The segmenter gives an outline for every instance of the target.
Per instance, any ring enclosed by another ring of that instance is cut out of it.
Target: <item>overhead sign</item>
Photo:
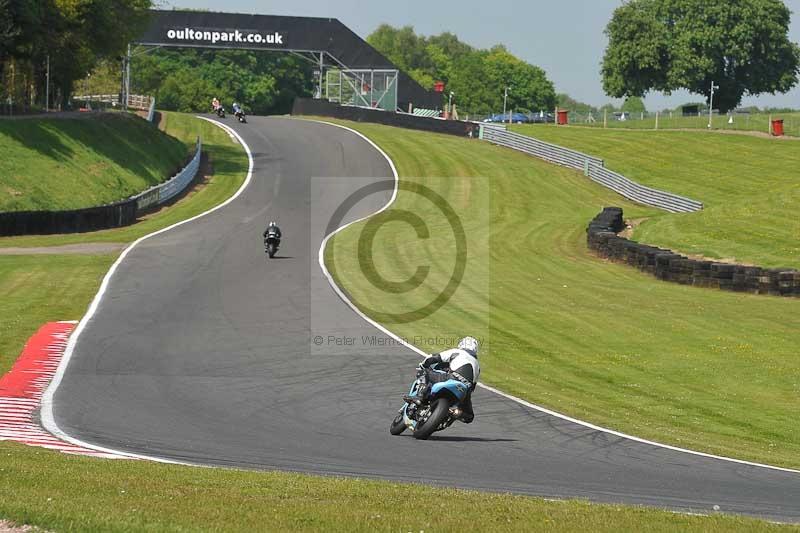
[[[200,45],[205,44],[238,44],[252,46],[264,45],[275,46],[284,46],[288,40],[286,32],[275,31],[266,33],[256,30],[195,28],[184,27],[166,29],[165,39],[169,42]]]
[[[162,47],[267,50],[296,53],[313,61],[318,71],[322,65],[323,75],[326,68],[386,70],[397,70],[396,66],[336,18],[286,16],[175,10],[152,10],[148,27],[133,42],[138,44]],[[441,95],[425,89],[407,75],[401,72],[397,81],[398,104],[405,110],[410,102],[416,107],[435,109],[441,105]]]

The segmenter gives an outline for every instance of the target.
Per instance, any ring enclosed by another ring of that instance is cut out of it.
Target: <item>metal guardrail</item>
[[[154,121],[155,115],[155,98],[151,98],[151,100],[148,112],[147,121],[152,123]]]
[[[481,123],[480,138],[489,142],[523,152],[556,164],[584,172],[587,177],[629,199],[642,204],[659,208],[671,212],[693,212],[701,210],[704,206],[701,202],[639,184],[618,173],[606,169],[602,159],[506,130],[504,126],[493,124],[489,126]]]
[[[177,174],[164,183],[154,186],[139,194],[133,197],[137,202],[137,210],[145,209],[157,205],[161,205],[174,197],[183,191],[186,187],[195,177],[199,169],[201,156],[202,146],[201,139],[198,137],[196,145],[196,152],[191,161]]]

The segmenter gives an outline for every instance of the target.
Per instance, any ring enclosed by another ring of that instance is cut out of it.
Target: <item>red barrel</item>
[[[772,121],[772,134],[779,137],[784,135],[784,126],[783,128],[784,120],[782,119],[776,119]]]
[[[568,123],[568,110],[558,110],[557,117],[557,123],[560,125],[567,125]]]

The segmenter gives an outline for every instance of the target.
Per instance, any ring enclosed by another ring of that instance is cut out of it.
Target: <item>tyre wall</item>
[[[750,293],[792,297],[800,297],[800,272],[794,269],[786,268],[769,269],[756,266],[748,266],[715,262],[707,260],[692,259],[670,250],[642,244],[617,235],[625,226],[622,209],[617,207],[607,207],[591,221],[587,229],[587,243],[589,248],[600,256],[614,262],[625,263],[662,280],[687,285]]]

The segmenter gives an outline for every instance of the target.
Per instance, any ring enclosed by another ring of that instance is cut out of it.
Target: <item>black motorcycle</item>
[[[241,124],[242,123],[247,123],[246,116],[243,110],[239,109],[241,110],[235,112],[235,116]]]
[[[225,118],[225,112],[224,107],[220,105],[220,106],[215,109],[211,111],[216,114],[219,118]]]
[[[280,239],[276,233],[271,232],[264,238],[265,253],[268,253],[269,258],[273,258],[277,252],[280,244]]]

